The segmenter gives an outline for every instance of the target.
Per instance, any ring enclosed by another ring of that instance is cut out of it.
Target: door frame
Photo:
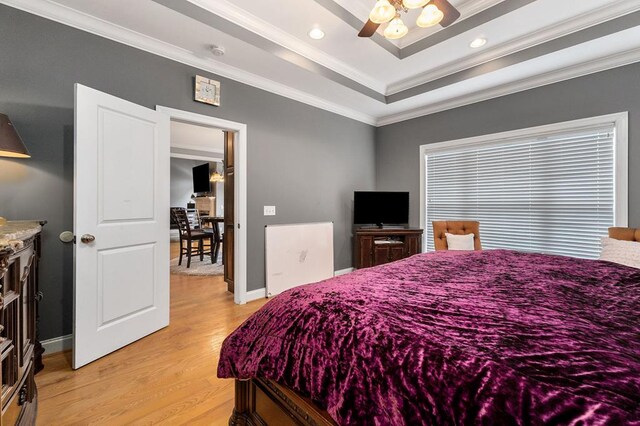
[[[237,136],[234,156],[238,169],[234,186],[234,204],[236,215],[236,225],[234,243],[234,259],[235,263],[234,274],[235,289],[234,294],[234,303],[239,304],[247,304],[247,125],[219,118],[176,109],[159,105],[156,105],[156,110],[169,116],[170,120],[178,121],[218,128],[224,131],[233,131]],[[171,207],[167,205],[167,210]]]

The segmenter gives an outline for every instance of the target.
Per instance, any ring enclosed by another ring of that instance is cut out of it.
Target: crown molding
[[[328,54],[304,42],[264,20],[250,14],[236,6],[226,0],[186,0],[191,3],[264,38],[304,57],[333,71],[374,90],[383,95],[387,86]]]
[[[205,152],[215,154],[224,154],[224,149],[213,148],[207,147],[203,147],[199,145],[194,145],[175,143],[173,143],[169,146],[172,148],[183,149],[187,150]]]
[[[324,110],[371,125],[383,126],[475,103],[594,73],[640,61],[640,48],[623,52],[519,81],[418,108],[378,118],[307,93],[214,60],[200,57],[195,53],[103,20],[49,0],[0,0],[4,4],[119,43],[196,68]],[[621,15],[640,9],[636,0],[618,0],[612,7]],[[631,7],[631,3],[635,3],[635,7]]]
[[[183,159],[187,160],[208,161],[212,162],[223,163],[222,157],[213,157],[209,154],[205,152],[193,154],[178,153],[171,151],[170,153],[170,157],[173,158]]]
[[[331,112],[367,124],[374,125],[376,121],[374,117],[356,110],[348,108],[274,81],[212,59],[201,57],[190,51],[95,17],[49,0],[0,0],[0,3],[95,35],[190,66],[260,89]]]
[[[579,77],[635,63],[640,61],[640,47],[601,58],[542,74],[532,78],[527,78],[491,89],[482,90],[478,92],[427,106],[396,114],[389,115],[381,118],[375,123],[377,127],[384,126],[468,105],[496,98]]]
[[[485,49],[477,54],[458,60],[449,63],[439,67],[435,71],[423,73],[407,79],[388,85],[385,95],[389,96],[412,88],[485,63],[573,33],[590,27],[594,25],[620,17],[636,11],[640,10],[640,3],[636,0],[618,0],[605,8],[600,8],[594,11],[582,14],[570,20],[560,22],[494,47]]]

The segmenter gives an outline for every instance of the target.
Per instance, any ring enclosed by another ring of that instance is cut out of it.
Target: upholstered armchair
[[[432,221],[433,228],[434,242],[435,250],[448,250],[447,240],[445,234],[448,233],[456,235],[464,235],[474,233],[474,250],[481,250],[480,229],[480,223],[477,221]]]
[[[640,228],[636,229],[631,228],[615,227],[611,227],[607,230],[609,231],[609,237],[617,240],[634,241],[640,242]]]

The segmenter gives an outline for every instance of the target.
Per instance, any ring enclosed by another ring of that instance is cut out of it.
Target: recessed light
[[[487,43],[487,39],[482,37],[478,37],[471,42],[470,45],[471,48],[479,48],[483,46]]]
[[[324,38],[325,37],[325,33],[319,28],[312,28],[308,33],[309,37],[315,40],[320,40]]]

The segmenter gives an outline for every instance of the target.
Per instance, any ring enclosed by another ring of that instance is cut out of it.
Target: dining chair
[[[223,242],[223,236],[220,230],[219,223],[215,222],[213,224],[212,222],[214,248],[213,253],[213,258],[217,261],[218,256],[220,251],[220,247]],[[222,264],[224,264],[224,250],[222,256]]]
[[[171,215],[174,221],[178,226],[179,230],[180,244],[180,255],[178,265],[182,264],[183,255],[187,255],[187,268],[190,268],[192,255],[199,255],[201,261],[203,261],[205,255],[210,255],[212,263],[215,263],[215,258],[213,253],[214,243],[214,234],[201,229],[193,229],[192,224],[185,208],[175,207],[171,209]],[[197,247],[192,246],[195,241],[197,243]],[[208,247],[205,247],[205,242],[208,242]],[[204,250],[208,248],[208,251]]]

